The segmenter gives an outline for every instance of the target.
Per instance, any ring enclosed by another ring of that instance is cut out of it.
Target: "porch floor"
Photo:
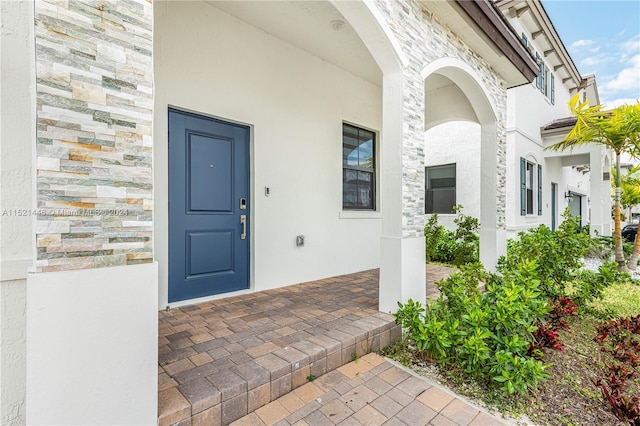
[[[402,334],[391,315],[377,311],[379,270],[376,269],[265,291],[159,312],[159,424],[229,424],[306,384],[310,376],[320,377],[358,358],[388,345]],[[452,273],[450,268],[427,265],[427,297],[437,294],[433,282]]]

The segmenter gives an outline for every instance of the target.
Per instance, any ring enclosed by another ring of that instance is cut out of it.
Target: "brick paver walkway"
[[[160,425],[185,424],[228,424],[306,384],[310,375],[320,377],[350,362],[354,356],[361,356],[389,345],[401,333],[392,316],[378,311],[378,269],[357,273],[164,311],[159,313],[159,407],[158,420]],[[450,274],[451,268],[427,265],[427,294],[433,294],[433,282]]]
[[[323,376],[260,408],[232,424],[234,426],[285,425],[416,425],[478,425],[489,426],[507,424],[503,421],[461,399],[454,394],[429,381],[393,364],[376,354],[369,354],[359,359]]]

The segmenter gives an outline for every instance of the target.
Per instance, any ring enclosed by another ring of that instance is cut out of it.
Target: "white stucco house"
[[[1,238],[0,369],[1,424],[155,424],[157,417],[157,360],[158,310],[233,295],[243,294],[373,268],[380,268],[380,311],[393,311],[397,301],[424,300],[425,129],[462,118],[476,123],[478,146],[482,259],[490,268],[504,251],[508,225],[509,212],[510,170],[519,155],[544,164],[548,160],[532,135],[532,148],[507,156],[508,148],[523,136],[509,111],[524,97],[539,95],[531,84],[539,70],[532,55],[490,1],[148,1],[144,0],[66,1],[0,1]],[[541,95],[534,101],[554,111],[583,83],[566,56],[549,55],[549,67],[565,65],[558,79],[556,107]],[[563,114],[547,113],[524,134],[536,135],[540,126]],[[544,185],[564,182],[548,173]],[[552,47],[565,54],[556,39]]]
[[[566,152],[549,151],[545,148],[563,139],[576,122],[570,115],[567,103],[576,93],[594,105],[600,103],[594,76],[581,76],[551,22],[540,1],[498,0],[496,4],[525,45],[535,57],[542,71],[532,83],[508,89],[506,122],[507,145],[505,185],[506,191],[506,229],[508,238],[513,238],[521,231],[543,224],[554,230],[562,219],[561,215],[568,205],[572,214],[580,216],[582,225],[589,224],[592,234],[611,235],[611,196],[610,175],[611,153],[604,147],[594,144]],[[462,204],[466,213],[479,218],[482,210],[479,201],[482,191],[480,177],[484,167],[479,154],[481,129],[473,122],[470,110],[468,115],[459,117],[462,121],[446,123],[427,130],[425,134],[426,198],[425,213],[439,213],[440,222],[452,227],[451,205]]]

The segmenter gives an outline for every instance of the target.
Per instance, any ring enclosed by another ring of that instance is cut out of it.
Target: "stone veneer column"
[[[381,255],[379,301],[379,310],[385,312],[394,312],[397,308],[397,302],[405,302],[410,299],[421,301],[426,301],[425,239],[422,231],[424,218],[424,139],[419,129],[422,123],[423,114],[411,114],[413,108],[424,108],[422,100],[424,96],[419,96],[417,104],[408,103],[409,94],[416,91],[415,76],[411,76],[411,69],[393,74],[385,74],[383,81],[383,140],[381,144],[382,220]]]
[[[37,102],[37,261],[38,270],[44,272],[144,263],[152,261],[152,92],[152,6],[150,1],[136,0],[114,0],[102,2],[37,1],[35,7]]]
[[[37,270],[27,276],[26,415],[26,424],[157,424],[157,263],[153,262],[152,245],[152,119],[153,115],[152,2],[143,0],[59,1],[35,1],[36,95],[37,142],[35,140]]]
[[[400,76],[385,76],[383,84],[384,97],[382,155],[382,176],[383,234],[381,244],[380,311],[396,311],[396,301],[405,301],[409,298],[424,301],[425,291],[424,238],[423,234],[424,220],[424,83],[420,71],[431,63],[442,58],[456,58],[468,65],[483,87],[483,92],[490,98],[485,100],[485,105],[491,104],[494,108],[492,121],[481,121],[483,137],[483,160],[482,181],[483,189],[481,223],[481,260],[491,269],[498,257],[506,248],[505,214],[506,134],[505,130],[506,90],[503,79],[455,34],[441,24],[436,16],[424,9],[420,3],[411,1],[393,2],[378,0],[376,5],[386,19],[395,37],[409,60]],[[397,103],[398,90],[403,100]],[[470,100],[475,109],[479,105]]]

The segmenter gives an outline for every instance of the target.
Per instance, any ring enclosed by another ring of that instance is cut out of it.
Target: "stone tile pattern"
[[[403,237],[419,237],[423,235],[424,219],[424,188],[425,181],[424,148],[424,82],[421,75],[421,70],[434,61],[441,58],[457,58],[469,66],[481,80],[496,113],[497,143],[496,210],[497,229],[505,229],[506,199],[505,185],[506,181],[506,107],[507,93],[505,83],[490,66],[454,33],[439,22],[437,16],[424,9],[419,2],[408,0],[389,1],[385,0],[378,0],[374,3],[382,13],[410,63],[403,70],[404,83],[403,92],[404,96],[403,169]]]
[[[260,408],[254,412],[232,423],[233,426],[286,425],[395,425],[475,425],[494,426],[507,423],[458,398],[453,394],[393,364],[376,354],[369,354],[327,374]]]
[[[401,330],[395,324],[392,316],[378,311],[378,269],[283,288],[159,312],[159,425],[187,422],[194,424],[228,424],[308,383],[308,376],[320,377],[351,361],[356,355],[360,357],[386,346],[401,335]],[[300,405],[300,401],[292,398],[289,404]]]
[[[35,3],[36,66],[37,84],[37,243],[37,267],[42,271],[69,270],[150,262],[152,258],[152,122],[153,110],[152,87],[152,25],[153,17],[151,1],[138,0],[68,1],[43,0]]]

